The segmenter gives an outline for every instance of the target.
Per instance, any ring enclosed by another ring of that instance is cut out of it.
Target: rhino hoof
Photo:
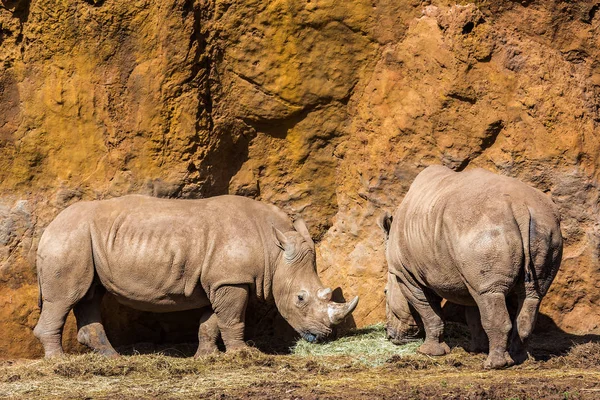
[[[426,355],[433,356],[442,356],[446,354],[450,353],[450,349],[448,345],[444,342],[439,343],[437,342],[424,342],[417,350],[418,352]]]
[[[65,358],[66,356],[66,355],[62,350],[60,351],[45,352],[45,358],[50,359],[58,359]]]
[[[529,357],[529,355],[524,345],[517,345],[513,344],[510,349],[509,352],[509,356],[516,364],[520,364],[526,361]]]
[[[207,356],[218,353],[219,351],[217,347],[215,346],[208,346],[204,347],[200,347],[198,348],[196,354],[195,352],[194,358],[199,358]]]
[[[114,349],[110,348],[104,348],[106,349],[102,349],[96,350],[97,353],[103,356],[108,358],[115,359],[120,358],[120,356]]]
[[[226,353],[245,352],[252,352],[254,349],[243,342],[242,344],[238,344],[226,346]]]
[[[514,361],[507,352],[503,353],[504,354],[498,353],[490,353],[485,361],[483,365],[484,369],[500,369],[508,367],[514,365]]]

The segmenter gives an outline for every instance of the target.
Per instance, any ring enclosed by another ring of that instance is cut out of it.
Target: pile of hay
[[[324,356],[344,356],[352,358],[356,362],[364,365],[373,367],[382,365],[393,356],[400,357],[413,354],[422,342],[420,341],[411,342],[403,345],[395,345],[387,339],[384,324],[380,323],[363,328],[351,331],[347,335],[332,341],[313,344],[303,340],[298,341],[292,350],[292,354],[303,357]]]

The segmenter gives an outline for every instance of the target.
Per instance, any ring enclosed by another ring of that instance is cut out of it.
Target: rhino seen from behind
[[[106,336],[100,316],[100,303],[105,291],[113,294],[120,303],[143,311],[164,312],[206,308],[200,322],[198,356],[217,351],[216,341],[220,334],[228,351],[245,347],[244,330],[246,306],[250,296],[274,301],[278,310],[291,326],[307,340],[313,342],[329,335],[332,326],[342,321],[357,305],[358,297],[347,303],[331,302],[331,290],[323,286],[315,270],[315,246],[303,221],[299,219],[293,224],[287,215],[277,207],[239,196],[221,196],[198,200],[161,199],[137,195],[130,195],[115,199],[77,203],[64,210],[48,226],[41,237],[37,253],[37,266],[41,314],[33,333],[43,344],[46,358],[62,354],[61,338],[66,316],[73,308],[78,326],[78,341],[107,356],[117,355]]]
[[[563,245],[557,208],[547,195],[513,178],[496,175],[483,169],[455,172],[443,166],[429,166],[418,175],[393,216],[383,215],[379,222],[387,236],[388,282],[386,286],[387,332],[392,341],[398,342],[411,336],[416,331],[412,316],[417,314],[424,326],[425,340],[418,350],[422,353],[435,356],[446,354],[449,350],[442,337],[444,328],[440,303],[443,298],[455,303],[471,307],[466,316],[474,341],[482,351],[488,338],[489,352],[484,368],[501,368],[527,359],[526,347],[537,317],[541,300],[547,292],[560,266]],[[518,305],[514,316],[510,317],[506,304],[507,296]]]

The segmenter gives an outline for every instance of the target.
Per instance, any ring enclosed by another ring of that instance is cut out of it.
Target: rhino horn
[[[356,307],[359,299],[357,295],[354,299],[349,302],[341,303],[329,302],[328,307],[328,315],[331,323],[335,325],[343,321],[345,317],[353,311]]]
[[[329,301],[331,300],[332,294],[332,290],[329,288],[326,288],[318,290],[317,295],[317,296],[320,300]]]

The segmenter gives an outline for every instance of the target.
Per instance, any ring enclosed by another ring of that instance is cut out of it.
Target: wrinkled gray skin
[[[113,294],[121,303],[143,311],[165,312],[207,308],[200,322],[198,356],[217,351],[216,342],[220,334],[228,351],[246,347],[243,340],[246,305],[251,294],[263,300],[273,300],[282,316],[308,341],[316,341],[328,335],[333,325],[342,321],[356,306],[358,297],[348,303],[331,302],[331,290],[323,286],[316,273],[314,244],[303,221],[299,220],[294,223],[277,207],[239,196],[222,196],[199,200],[174,200],[132,195],[114,199],[78,203],[61,212],[42,234],[37,254],[37,261],[41,314],[34,333],[44,345],[46,358],[62,354],[61,335],[67,314],[73,308],[77,322],[79,342],[108,357],[117,355],[107,338],[100,317],[100,302],[105,291]]]
[[[482,169],[476,169],[458,173],[441,166],[431,166],[422,171],[412,184],[406,196],[392,217],[386,214],[380,220],[380,225],[388,237],[386,255],[389,271],[386,292],[388,316],[387,334],[396,344],[415,335],[419,328],[411,317],[411,312],[419,315],[425,330],[425,340],[418,351],[433,356],[447,354],[449,349],[442,339],[443,325],[440,303],[443,298],[455,303],[467,306],[467,319],[472,335],[472,351],[485,351],[489,341],[489,352],[484,368],[501,368],[527,359],[526,346],[536,320],[541,300],[546,293],[560,266],[562,250],[562,239],[557,208],[545,194],[513,178],[496,175]],[[512,322],[506,304],[507,297],[514,299],[518,306]]]

